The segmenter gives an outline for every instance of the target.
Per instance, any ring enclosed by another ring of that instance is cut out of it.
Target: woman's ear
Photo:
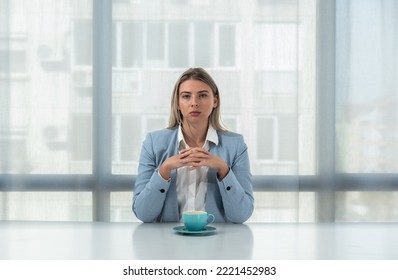
[[[218,95],[215,95],[214,99],[213,108],[217,108],[218,104]]]

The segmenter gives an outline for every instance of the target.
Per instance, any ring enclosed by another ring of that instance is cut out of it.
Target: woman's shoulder
[[[225,145],[232,145],[234,146],[238,144],[239,145],[244,143],[244,138],[242,134],[236,132],[228,131],[218,131],[219,141]]]
[[[224,153],[231,154],[241,153],[243,151],[247,150],[247,146],[244,140],[244,138],[242,134],[234,132],[228,131],[218,131],[219,141],[218,147],[219,151]]]
[[[225,138],[243,138],[242,134],[236,132],[230,131],[223,131],[219,130],[218,133],[219,136]]]
[[[153,138],[153,137],[157,138],[158,137],[164,137],[173,136],[176,132],[177,134],[177,128],[175,127],[171,127],[173,128],[165,128],[151,131],[147,133],[147,135]]]
[[[155,150],[161,150],[168,149],[174,145],[176,141],[177,137],[177,130],[173,128],[164,128],[166,129],[155,130],[147,133],[146,137],[144,141],[144,146],[148,147],[150,146]]]

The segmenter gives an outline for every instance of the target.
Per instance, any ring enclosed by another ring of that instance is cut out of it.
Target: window
[[[232,4],[228,0],[212,1],[49,1],[50,5],[16,0],[0,13],[0,195],[2,200],[1,219],[113,220],[134,220],[131,210],[131,193],[136,173],[141,145],[147,132],[167,126],[171,92],[177,78],[185,68],[195,66],[205,67],[215,79],[221,92],[222,115],[227,127],[244,135],[250,153],[256,200],[256,213],[251,221],[316,221],[320,216],[330,221],[398,221],[398,214],[395,210],[398,152],[396,80],[397,73],[396,23],[397,5],[388,0],[370,1],[303,1],[287,0],[237,1]],[[59,210],[49,213],[46,202],[38,206],[40,201],[60,204]],[[99,187],[104,187],[111,194],[102,201],[98,200]],[[27,207],[19,211],[16,206],[22,203]],[[101,207],[104,202],[111,207]],[[319,189],[331,191],[326,194]]]
[[[199,65],[203,67],[236,67],[236,54],[235,43],[236,29],[234,24],[228,24],[209,21],[188,21],[184,20],[172,21],[144,21],[130,20],[132,21],[114,19],[113,24],[113,36],[114,40],[113,44],[112,65],[119,68],[140,68],[144,67],[153,69],[186,68],[192,65]]]
[[[22,170],[29,173],[32,169],[28,160],[27,145],[25,138],[26,137],[26,133],[25,129],[18,129],[20,130],[8,131],[9,132],[3,131],[0,135],[0,156],[2,160],[0,160],[1,167],[0,168],[1,171],[9,173],[16,173]],[[4,160],[9,158],[12,160]]]
[[[293,95],[297,94],[297,82],[298,74],[294,71],[258,71],[256,74],[256,82],[255,80],[256,90],[257,94],[262,95]]]
[[[143,63],[143,44],[142,46],[143,39],[143,35],[142,24],[129,21],[125,21],[121,22],[113,22],[113,28],[112,33],[113,37],[112,46],[112,66],[115,67],[129,68],[134,67],[141,67]],[[132,37],[132,39],[128,38],[130,37],[123,34],[130,34]]]
[[[223,25],[220,25],[218,30],[219,34],[218,39],[219,48],[218,53],[219,58],[218,65],[221,67],[232,67],[236,66],[235,59],[235,52],[236,54],[235,48],[236,44],[235,37],[236,31],[234,26],[232,25],[227,25],[221,24]]]
[[[209,52],[208,50],[213,50],[215,47],[214,39],[214,35],[215,31],[212,23],[208,22],[198,22],[193,26],[195,26],[194,31],[194,60],[196,65],[200,65],[203,67],[211,67],[214,61],[213,52]]]
[[[9,37],[2,37],[0,32],[0,75],[9,74],[7,73],[13,74],[13,76],[20,74],[27,74],[27,58],[28,60],[27,53],[27,41],[25,36],[17,37],[19,36]],[[12,49],[8,46],[13,46]]]
[[[88,20],[82,20],[76,20],[74,23],[74,27],[73,31],[74,37],[74,64],[82,66],[88,66],[92,65],[92,30],[93,26],[92,25],[92,21]]]
[[[69,134],[71,146],[71,159],[74,161],[86,161],[90,162],[92,158],[91,148],[92,138],[91,126],[92,120],[90,116],[86,115],[74,115],[71,122],[72,126]]]
[[[113,117],[113,146],[114,150],[113,155],[113,160],[117,163],[123,163],[125,164],[136,160],[139,156],[139,148],[141,144],[142,132],[143,131],[142,126],[141,118],[139,116],[125,115],[117,115]],[[130,133],[132,131],[135,133]]]
[[[189,60],[189,24],[185,23],[170,23],[169,28],[169,33],[170,33],[168,42],[169,64],[170,67],[182,68],[186,68],[190,65]]]
[[[283,115],[271,117],[261,117],[257,119],[257,159],[261,160],[281,162],[291,162],[296,163],[297,159],[297,119],[295,116]]]

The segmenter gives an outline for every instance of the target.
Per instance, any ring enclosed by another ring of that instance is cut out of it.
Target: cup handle
[[[214,222],[215,220],[215,216],[212,214],[208,214],[207,221],[207,222],[206,226]],[[210,217],[210,222],[209,220]]]

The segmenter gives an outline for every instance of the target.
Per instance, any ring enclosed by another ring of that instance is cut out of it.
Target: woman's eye
[[[201,98],[206,98],[207,96],[207,94],[205,93],[201,94],[198,96]]]
[[[191,96],[186,94],[181,96],[183,100],[184,99],[189,99],[190,97]]]

